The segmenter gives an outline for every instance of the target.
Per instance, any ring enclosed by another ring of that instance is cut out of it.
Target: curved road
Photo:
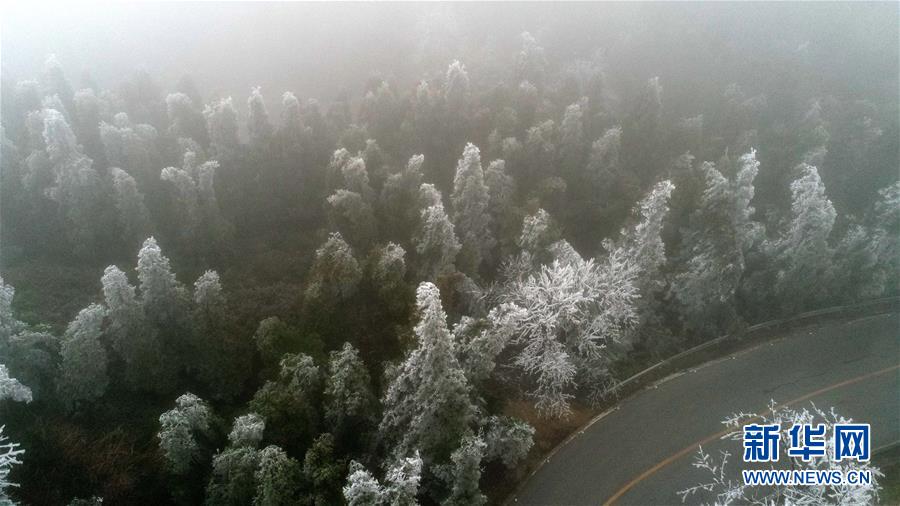
[[[721,441],[722,419],[735,412],[765,412],[770,399],[797,407],[815,405],[824,408],[834,406],[837,412],[856,421],[872,423],[872,450],[900,440],[900,314],[885,314],[822,324],[795,330],[780,338],[671,377],[627,399],[563,445],[527,481],[509,503],[519,505],[656,505],[683,504],[676,492],[705,480],[707,475],[691,466],[699,444],[716,458],[721,450],[730,451],[729,467],[734,471],[742,466],[740,441]],[[687,503],[708,502],[710,497],[694,496]]]

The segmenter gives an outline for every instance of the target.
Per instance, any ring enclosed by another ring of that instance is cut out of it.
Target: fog
[[[589,58],[597,51],[604,53],[607,72],[622,95],[651,76],[661,76],[672,106],[686,110],[697,107],[712,88],[738,81],[750,94],[777,85],[787,66],[803,65],[824,93],[846,93],[851,89],[897,98],[898,6],[894,2],[874,3],[582,3],[301,3],[175,2],[153,3],[48,3],[15,2],[4,6],[2,22],[2,79],[13,82],[38,75],[47,55],[56,54],[76,85],[88,75],[102,87],[113,87],[135,68],[144,67],[168,90],[189,74],[206,97],[244,96],[252,86],[262,85],[270,98],[286,90],[327,103],[342,89],[358,97],[372,75],[395,79],[406,85],[432,73],[443,72],[448,62],[458,58],[474,70],[473,79],[492,79],[478,69],[493,70],[495,59],[505,59],[517,49],[519,33],[529,31],[541,41],[553,63],[561,65],[574,58]]]

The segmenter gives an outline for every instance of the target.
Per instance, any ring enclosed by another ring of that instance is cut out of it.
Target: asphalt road
[[[740,441],[721,441],[718,436],[724,428],[720,421],[736,412],[764,412],[770,400],[796,407],[808,407],[810,402],[821,408],[834,407],[839,414],[872,424],[872,450],[900,440],[900,315],[888,314],[827,323],[790,332],[780,339],[768,342],[667,379],[627,399],[558,449],[528,481],[510,503],[518,505],[598,505],[612,502],[619,505],[682,505],[677,492],[705,480],[706,475],[691,465],[700,442],[706,452],[717,456],[720,450],[731,451],[731,467],[741,468]],[[710,497],[699,496],[688,499],[687,504],[709,502]]]

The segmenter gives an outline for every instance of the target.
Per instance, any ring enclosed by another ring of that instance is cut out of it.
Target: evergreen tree
[[[109,171],[112,181],[112,187],[114,192],[113,199],[118,213],[119,225],[123,242],[130,248],[135,247],[139,244],[142,238],[146,237],[150,227],[148,212],[144,204],[144,195],[138,190],[136,180],[125,171],[113,166]]]
[[[197,439],[208,436],[211,430],[212,414],[208,405],[200,398],[190,393],[186,393],[176,398],[176,407],[160,415],[159,420],[161,428],[157,436],[160,441],[160,448],[165,458],[168,470],[177,475],[186,474],[194,464],[200,461],[203,451]]]
[[[235,418],[231,432],[229,433],[228,440],[231,445],[237,447],[243,446],[252,447],[258,447],[263,438],[263,433],[265,429],[265,420],[255,412]]]
[[[328,308],[332,308],[350,298],[357,292],[362,273],[361,269],[350,247],[344,240],[340,233],[332,233],[327,240],[316,252],[316,257],[310,273],[310,279],[306,292],[307,301],[319,303]]]
[[[324,410],[326,419],[333,433],[341,436],[351,429],[365,429],[367,424],[372,422],[377,403],[376,399],[372,390],[370,376],[356,349],[349,343],[345,343],[342,349],[331,353],[329,365],[329,375],[326,380],[324,393],[325,397]]]
[[[255,477],[257,484],[256,494],[253,501],[253,506],[290,506],[296,504],[298,499],[298,484],[300,480],[300,464],[294,459],[290,457],[278,446],[270,445],[259,452],[259,465],[256,471]]]
[[[473,407],[468,396],[469,387],[462,369],[454,354],[454,343],[446,324],[446,316],[441,305],[440,295],[436,285],[424,281],[417,290],[417,303],[421,318],[415,328],[418,344],[400,367],[399,371],[386,392],[383,403],[385,411],[379,431],[382,435],[392,440],[393,455],[403,455],[419,449],[427,463],[437,461],[448,456],[453,446],[466,429],[473,416]]]
[[[227,97],[211,104],[206,105],[203,112],[209,133],[211,154],[223,160],[233,160],[239,148],[238,127],[238,116],[231,97]]]
[[[79,312],[75,319],[67,327],[60,350],[61,362],[60,369],[59,390],[62,400],[70,409],[83,401],[93,401],[101,397],[105,392],[108,384],[107,367],[107,354],[101,342],[101,330],[106,311],[101,305],[93,304]]]
[[[828,241],[836,218],[836,212],[825,192],[825,188],[815,167],[803,163],[797,168],[798,176],[791,184],[792,201],[791,206],[791,220],[777,246],[777,262],[779,267],[775,289],[786,311],[796,311],[822,304],[829,298],[828,288],[832,273],[832,260],[833,250]]]
[[[305,455],[303,463],[303,475],[312,488],[312,494],[310,498],[310,503],[316,506],[324,506],[339,503],[339,493],[346,471],[346,462],[336,458],[334,438],[331,433],[326,432],[317,437]]]
[[[480,150],[473,144],[469,143],[464,150],[463,157],[458,161],[451,200],[453,207],[453,219],[455,230],[461,238],[460,263],[469,274],[477,275],[482,262],[485,258],[489,257],[494,241],[490,228],[490,216],[487,212],[490,198],[481,164]]]
[[[135,295],[135,289],[129,282],[126,275],[115,266],[109,266],[105,270],[101,280],[105,303],[107,307],[108,324],[105,333],[111,344],[113,350],[125,364],[125,376],[130,386],[157,391],[164,391],[172,381],[165,379],[171,375],[171,367],[167,367],[162,356],[156,333],[147,321],[141,303]]]
[[[5,364],[0,364],[0,401],[7,399],[18,402],[30,403],[33,399],[32,392],[30,388],[24,385],[15,378],[11,377]]]
[[[427,279],[434,279],[440,275],[453,272],[455,259],[460,249],[460,245],[454,231],[454,226],[444,210],[440,194],[432,185],[425,183],[420,186],[420,195],[424,208],[421,212],[419,231],[413,240],[418,255],[419,269],[421,277]]]
[[[248,115],[248,131],[251,146],[255,146],[259,149],[263,149],[267,147],[267,143],[271,140],[273,132],[273,128],[270,122],[268,112],[263,98],[261,94],[261,89],[259,86],[252,88],[248,103],[249,114]]]
[[[486,445],[480,437],[470,435],[463,437],[459,448],[451,454],[452,470],[452,486],[450,496],[442,503],[447,506],[480,506],[486,504],[487,498],[480,492],[479,483],[482,472],[482,460],[484,456]]]

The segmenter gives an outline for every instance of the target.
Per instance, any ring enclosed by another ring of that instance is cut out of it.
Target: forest
[[[900,294],[900,206],[897,5],[760,7],[761,13],[711,21],[664,6],[624,9],[647,22],[639,32],[590,38],[590,26],[601,5],[574,7],[561,18],[505,21],[489,40],[471,34],[489,25],[465,22],[483,11],[458,7],[455,39],[443,32],[395,56],[412,62],[336,86],[322,97],[252,84],[237,95],[199,86],[186,67],[180,80],[162,79],[138,62],[101,86],[88,72],[81,77],[59,55],[39,55],[34,76],[3,70],[0,222],[0,504],[475,505],[500,503],[548,447],[542,443],[561,423],[609,398],[627,376],[687,348],[760,322],[821,308]],[[646,58],[648,52],[680,43],[665,56]],[[440,17],[422,22],[433,29],[446,23]],[[4,58],[17,42],[3,39]]]

